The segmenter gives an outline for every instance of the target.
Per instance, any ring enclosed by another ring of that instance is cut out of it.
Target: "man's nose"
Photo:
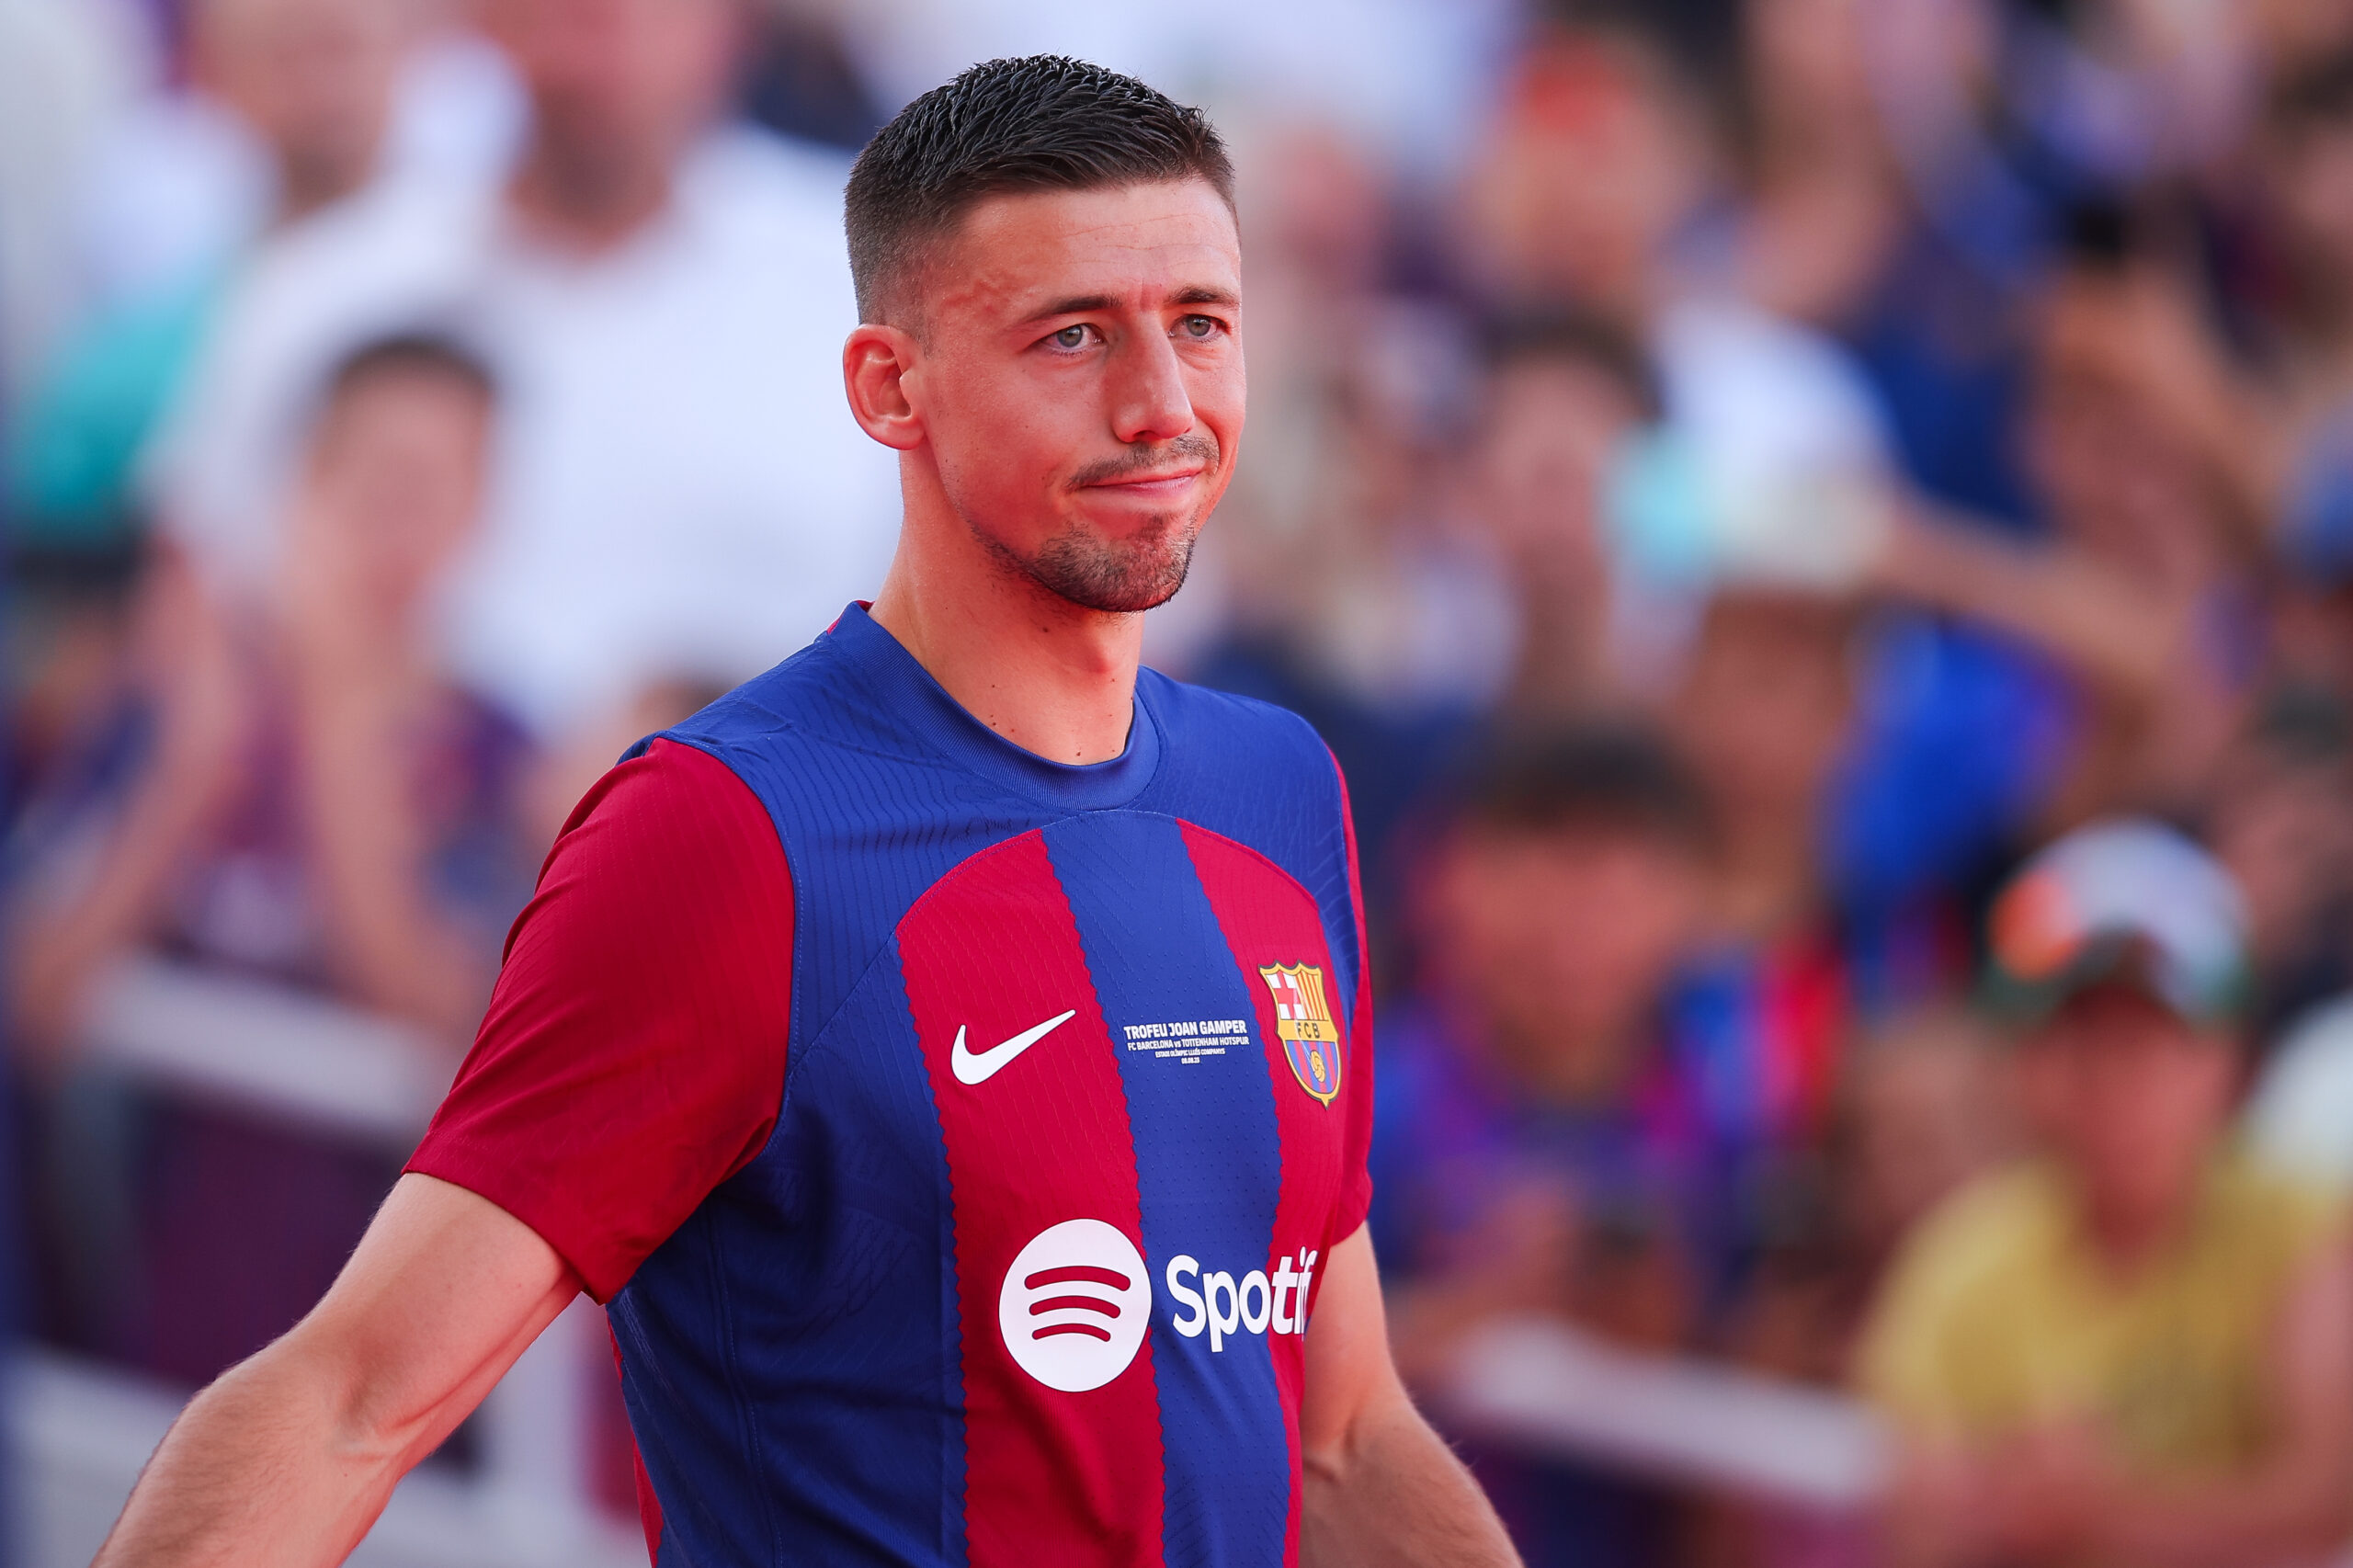
[[[1123,444],[1152,443],[1175,439],[1192,431],[1197,421],[1175,347],[1164,332],[1149,331],[1131,338],[1115,358],[1109,392],[1112,432]]]

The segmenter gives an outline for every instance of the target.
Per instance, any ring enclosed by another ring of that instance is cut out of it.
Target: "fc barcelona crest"
[[[1328,1105],[1339,1091],[1341,1070],[1340,1039],[1326,1001],[1322,970],[1309,965],[1263,965],[1258,971],[1272,994],[1277,1030],[1291,1069],[1303,1088],[1320,1102]]]

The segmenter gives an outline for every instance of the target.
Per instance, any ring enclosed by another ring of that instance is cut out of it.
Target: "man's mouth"
[[[1173,470],[1128,475],[1094,482],[1084,488],[1126,496],[1149,499],[1176,496],[1181,494],[1206,472],[1206,464],[1194,464]]]

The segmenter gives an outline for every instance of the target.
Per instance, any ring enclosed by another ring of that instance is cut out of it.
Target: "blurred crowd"
[[[1306,714],[1350,778],[1380,980],[1375,1223],[1401,1362],[1443,1423],[1462,1348],[1501,1321],[1542,1321],[1633,1364],[1706,1367],[1868,1404],[1888,1454],[1868,1506],[1811,1508],[1605,1452],[1541,1452],[1458,1427],[1532,1564],[2279,1564],[2326,1562],[2353,1537],[2353,5],[2329,0],[1199,0],[1176,28],[1160,7],[1057,0],[0,0],[0,430],[7,545],[6,966],[34,1332],[85,1352],[198,1381],[283,1328],[326,1281],[399,1160],[211,1096],[165,1094],[90,1044],[126,973],[225,975],[385,1018],[446,1079],[547,846],[582,790],[624,746],[789,653],[878,585],[895,529],[895,471],[847,415],[836,351],[853,315],[838,216],[848,156],[896,106],[973,59],[1052,48],[1133,71],[1216,116],[1240,165],[1253,392],[1247,456],[1180,596],[1147,623],[1153,663]]]

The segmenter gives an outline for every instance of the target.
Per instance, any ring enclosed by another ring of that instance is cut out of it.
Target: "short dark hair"
[[[949,232],[970,207],[988,196],[1201,178],[1233,205],[1233,171],[1223,142],[1199,109],[1182,106],[1132,77],[1067,57],[1039,55],[979,63],[915,99],[871,139],[856,161],[846,192],[846,232],[860,319],[882,321],[892,288],[926,244]]]
[[[1555,364],[1587,369],[1609,381],[1645,421],[1654,421],[1664,415],[1664,396],[1658,374],[1645,347],[1637,337],[1599,315],[1570,308],[1550,308],[1499,316],[1485,324],[1483,348],[1490,369],[1500,370],[1526,364]]]
[[[1638,722],[1613,719],[1586,719],[1509,730],[1489,738],[1475,753],[1454,788],[1454,820],[1472,828],[1509,835],[1596,832],[1628,835],[1657,841],[1697,856],[1707,856],[1715,846],[1715,825],[1704,790],[1683,758],[1657,732]]]
[[[2276,137],[2293,138],[2318,131],[2340,131],[2353,125],[2353,50],[2337,50],[2288,71],[2273,85],[2264,107],[2266,126]]]
[[[387,335],[363,342],[336,361],[325,380],[319,406],[330,407],[364,384],[380,377],[399,374],[421,374],[442,377],[462,385],[490,402],[496,398],[496,380],[484,360],[454,336],[431,331],[413,330]]]

